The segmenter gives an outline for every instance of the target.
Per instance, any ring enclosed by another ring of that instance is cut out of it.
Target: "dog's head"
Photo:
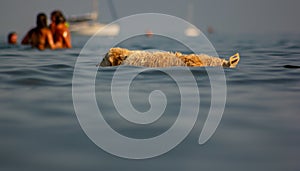
[[[117,48],[111,48],[107,54],[105,56],[100,64],[100,66],[117,66],[121,64],[129,55],[133,53],[133,51],[129,51],[128,49],[121,48],[115,47]]]

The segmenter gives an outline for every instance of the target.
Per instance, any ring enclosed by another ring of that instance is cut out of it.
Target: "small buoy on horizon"
[[[153,36],[153,32],[151,30],[147,30],[146,32],[146,36],[150,38],[151,37]]]
[[[208,26],[207,31],[210,35],[211,34],[214,33],[214,30],[212,26]]]

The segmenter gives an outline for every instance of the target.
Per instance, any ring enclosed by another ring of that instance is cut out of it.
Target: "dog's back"
[[[175,54],[167,52],[159,52],[161,51],[153,52],[144,51],[140,51],[135,53],[134,53],[127,57],[126,60],[123,61],[122,65],[140,66],[147,67],[163,67],[182,66],[187,66],[182,60],[175,56]]]

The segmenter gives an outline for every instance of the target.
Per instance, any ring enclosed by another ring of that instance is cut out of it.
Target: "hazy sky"
[[[193,0],[194,13],[192,22],[203,31],[210,25],[213,26],[216,31],[220,33],[263,33],[300,32],[300,24],[299,20],[300,14],[300,0]],[[56,9],[60,9],[64,12],[66,16],[88,12],[92,10],[92,0],[2,0],[0,3],[0,20],[1,24],[0,35],[4,35],[13,30],[18,32],[21,38],[29,28],[35,25],[35,17],[38,12],[44,12],[49,15],[52,10]],[[169,14],[185,19],[187,18],[187,0],[113,0],[117,13],[118,18],[138,13],[153,12]],[[113,19],[108,7],[108,0],[99,0],[100,18],[99,20],[103,22],[111,22]]]

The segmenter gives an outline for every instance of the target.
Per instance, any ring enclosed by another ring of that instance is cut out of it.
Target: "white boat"
[[[115,24],[107,25],[102,23],[92,22],[84,22],[82,23],[70,24],[70,30],[71,34],[81,35],[90,36],[94,35],[94,34],[98,36],[117,36],[119,33],[120,28],[119,25]],[[102,31],[99,31],[100,30]]]
[[[116,36],[119,34],[120,28],[118,24],[112,24],[108,25],[104,23],[99,23],[98,20],[98,2],[97,0],[93,0],[93,11],[94,12],[85,14],[78,16],[70,16],[67,20],[69,24],[69,27],[71,34],[89,36],[95,35],[98,36]]]
[[[184,33],[185,33],[186,36],[191,37],[196,37],[200,35],[200,31],[194,26],[193,25],[189,25],[187,29],[186,29]],[[192,1],[191,0],[188,2],[187,13],[187,21],[190,23],[194,22],[193,21],[194,9]]]

